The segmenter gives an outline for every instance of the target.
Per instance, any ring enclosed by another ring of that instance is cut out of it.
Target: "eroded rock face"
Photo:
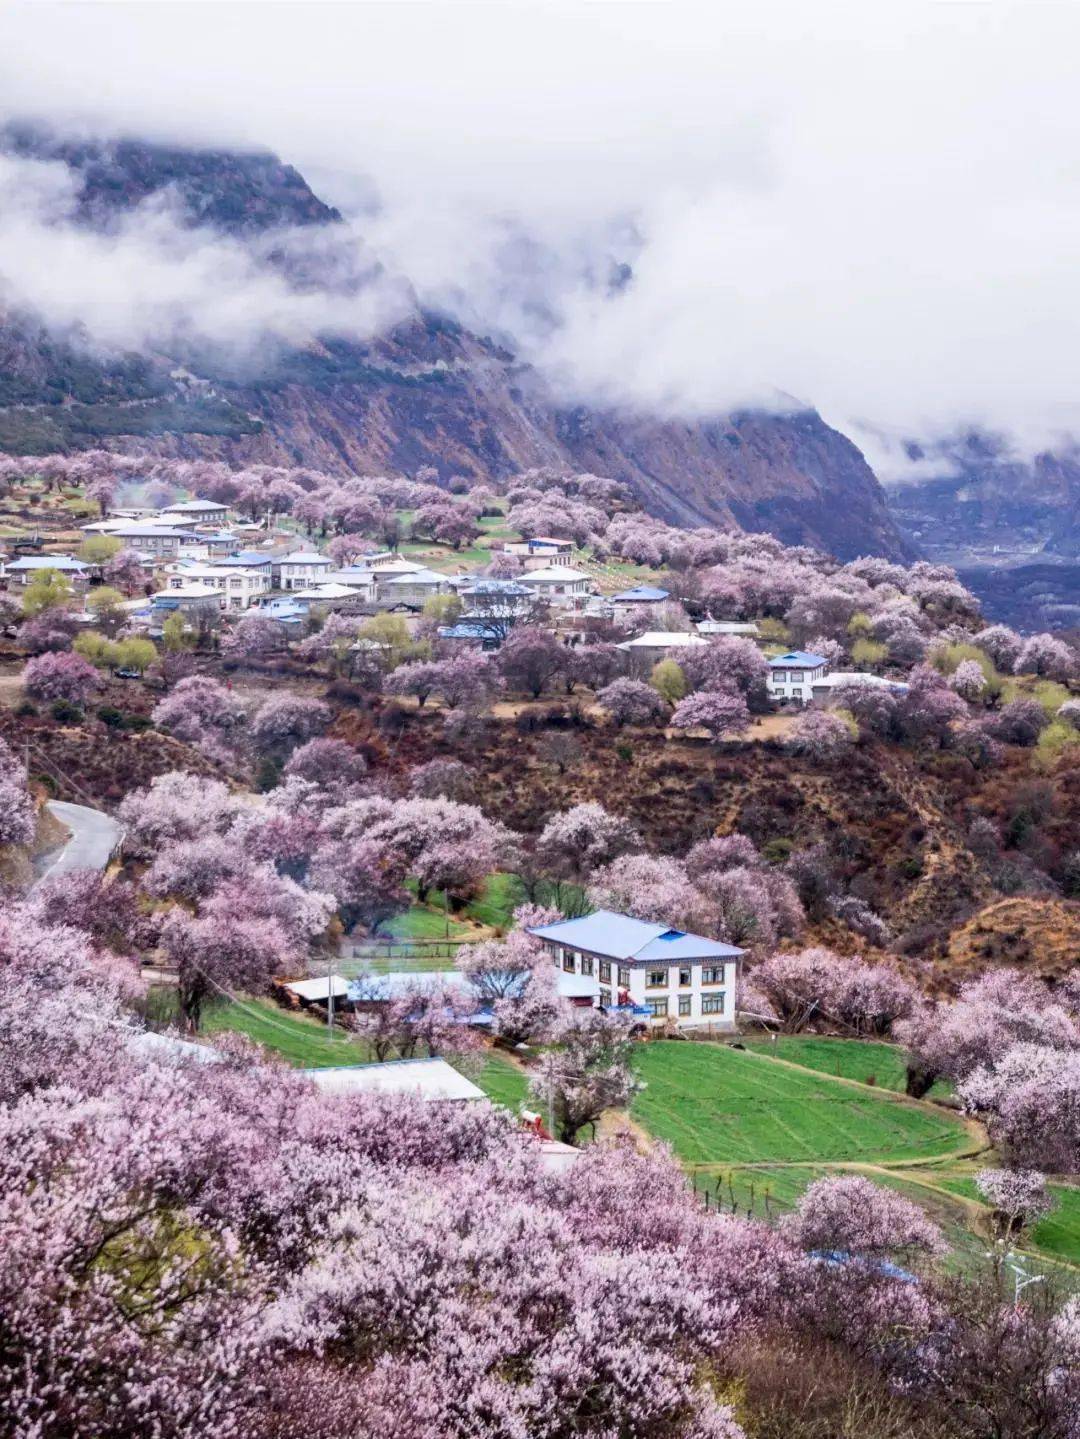
[[[541,378],[500,345],[447,319],[423,312],[403,287],[400,323],[369,344],[327,338],[294,351],[260,352],[257,371],[187,338],[164,353],[105,353],[77,333],[46,335],[32,316],[0,313],[0,354],[13,357],[0,393],[0,449],[27,454],[99,446],[170,454],[309,465],[326,471],[407,471],[433,464],[441,474],[498,479],[535,465],[565,465],[627,481],[650,511],[672,522],[770,531],[788,543],[806,543],[848,558],[867,552],[899,557],[914,553],[889,516],[882,489],[857,448],[808,408],[785,414],[745,413],[689,422],[623,411],[568,407],[551,394]],[[376,260],[343,273],[339,260],[296,241],[341,219],[313,193],[300,174],[271,155],[190,150],[135,141],[73,142],[19,127],[0,133],[0,150],[67,164],[79,186],[75,222],[104,230],[155,195],[164,198],[185,224],[220,230],[256,247],[260,259],[299,288],[321,283],[332,294],[351,292],[380,271]],[[276,246],[276,233],[293,235],[288,246]]]

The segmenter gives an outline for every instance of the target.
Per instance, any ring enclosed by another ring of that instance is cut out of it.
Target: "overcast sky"
[[[1080,92],[1076,83],[1080,6],[994,3],[726,4],[461,4],[54,4],[41,0],[0,8],[0,104],[4,110],[173,139],[274,148],[347,210],[378,197],[355,221],[368,242],[428,300],[451,305],[476,324],[507,329],[569,394],[699,415],[782,392],[810,402],[866,445],[879,468],[890,471],[886,447],[867,433],[925,435],[970,422],[1008,429],[1026,449],[1080,426]],[[199,315],[243,257],[202,252],[182,276],[162,277],[162,245],[142,232],[84,265],[72,250],[42,250],[43,196],[12,172],[0,177],[0,270],[9,294],[47,295],[65,316],[95,298],[101,330],[122,331],[132,292],[145,310],[160,286]],[[635,277],[615,300],[601,283],[611,259],[631,261]],[[359,329],[395,314],[386,296],[354,318]],[[250,304],[281,312],[284,297],[258,284]]]

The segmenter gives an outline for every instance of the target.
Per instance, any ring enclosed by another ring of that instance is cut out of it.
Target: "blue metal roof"
[[[691,958],[738,958],[744,950],[705,937],[681,931],[662,924],[644,921],[606,910],[598,910],[586,916],[532,928],[528,931],[540,938],[615,959],[647,961],[674,962]]]
[[[482,639],[487,638],[490,632],[485,624],[463,621],[450,626],[439,627],[438,634],[441,639]]]
[[[612,596],[613,601],[620,602],[649,602],[661,601],[669,598],[669,592],[663,589],[647,586],[638,586]]]
[[[791,651],[769,660],[770,667],[781,668],[787,667],[804,668],[814,668],[828,664],[827,658],[810,652],[800,651]]]
[[[270,566],[274,560],[270,555],[253,552],[241,552],[234,555],[224,557],[214,561],[215,566],[248,567]]]

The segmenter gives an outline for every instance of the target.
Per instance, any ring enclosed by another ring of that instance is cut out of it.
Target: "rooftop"
[[[333,562],[329,557],[314,551],[298,551],[274,557],[274,563],[310,564],[331,565]]]
[[[588,915],[544,926],[530,927],[529,932],[539,938],[618,960],[673,962],[693,958],[739,958],[745,951],[712,939],[605,910],[598,910]]]
[[[24,556],[5,565],[8,571],[22,570],[27,571],[32,570],[85,571],[89,566],[69,555],[54,555],[50,556]]]
[[[590,579],[586,573],[569,566],[548,566],[528,572],[527,578],[530,585],[536,582],[571,582]]]
[[[718,620],[703,620],[697,623],[697,630],[703,634],[756,635],[760,632],[756,621]]]
[[[513,579],[500,580],[500,579],[485,578],[474,581],[463,587],[459,586],[459,593],[464,596],[479,595],[518,598],[530,597],[534,593],[525,584]]]
[[[334,998],[347,999],[349,985],[347,980],[340,976],[336,975],[330,977],[324,976],[284,983],[282,987],[302,999],[311,1002],[325,1002],[329,995],[332,982]]]
[[[302,1070],[305,1075],[325,1092],[341,1095],[366,1092],[412,1095],[425,1101],[471,1101],[485,1098],[483,1091],[441,1058],[426,1058],[394,1061],[355,1066]]]
[[[274,557],[268,554],[251,551],[242,551],[236,554],[219,558],[214,561],[215,567],[232,567],[255,568],[272,565]]]
[[[419,568],[408,572],[393,575],[383,582],[382,575],[387,572],[377,573],[376,577],[380,583],[384,582],[389,585],[400,585],[404,587],[413,584],[430,584],[434,583],[443,584],[447,583],[447,576],[426,568]]]
[[[190,530],[162,524],[136,524],[128,526],[115,526],[110,530],[114,538],[173,538],[196,542],[197,539]]]
[[[293,599],[316,600],[327,600],[357,597],[358,592],[355,586],[328,581],[323,583],[319,583],[305,590],[293,592]]]
[[[827,665],[828,662],[826,658],[815,653],[795,650],[785,653],[769,660],[770,667],[775,668],[815,668]]]
[[[190,500],[178,502],[162,507],[161,513],[166,514],[208,510],[226,512],[229,506],[204,499],[195,498]]]
[[[626,590],[611,597],[613,602],[631,603],[650,602],[658,602],[669,598],[669,591],[659,588],[643,585]]]
[[[892,680],[867,672],[835,671],[814,681],[815,688],[822,686],[833,688],[839,688],[845,686],[862,686],[895,690],[908,690],[908,685],[902,682]]]
[[[622,642],[617,648],[625,650],[699,647],[706,645],[707,641],[695,634],[679,631],[648,631],[630,641]]]

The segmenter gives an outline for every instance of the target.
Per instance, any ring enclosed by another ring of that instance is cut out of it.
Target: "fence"
[[[700,1198],[705,1209],[747,1218],[773,1220],[780,1211],[772,1197],[771,1187],[765,1183],[758,1183],[748,1177],[740,1185],[741,1193],[737,1195],[730,1172],[713,1177],[700,1174],[695,1171],[691,1177],[695,1195]]]
[[[429,941],[365,940],[356,941],[344,940],[340,952],[343,958],[374,960],[428,960],[438,958],[454,959],[461,945],[472,942],[468,940],[448,939]]]

